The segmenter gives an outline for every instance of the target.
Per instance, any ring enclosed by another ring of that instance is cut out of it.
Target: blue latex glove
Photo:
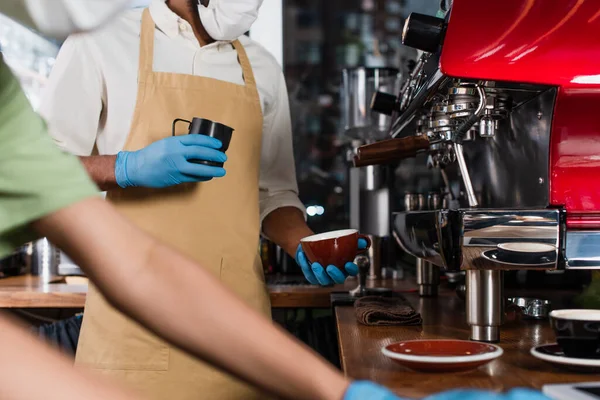
[[[115,174],[117,183],[121,187],[139,187],[162,188],[189,182],[198,182],[207,181],[215,177],[221,177],[225,175],[225,168],[204,165],[191,162],[189,160],[201,160],[219,162],[225,162],[227,158],[225,154],[218,150],[223,144],[218,140],[205,135],[193,134],[168,137],[153,143],[143,149],[131,152],[123,151],[118,153],[115,165]]]
[[[497,393],[478,390],[454,390],[433,395],[423,400],[552,400],[540,392],[528,389],[524,389],[518,388],[519,389],[514,389],[506,393]]]
[[[344,395],[343,400],[402,400],[387,389],[374,383],[367,381],[356,381],[351,384]]]
[[[358,267],[354,262],[349,262],[344,266],[345,272],[344,272],[337,266],[329,265],[326,269],[318,263],[314,263],[310,265],[308,260],[300,245],[299,244],[296,254],[296,261],[301,268],[305,277],[310,283],[315,285],[319,284],[325,286],[332,285],[335,283],[339,284],[343,283],[348,275],[355,276],[358,274]],[[358,239],[358,249],[365,249],[369,243],[364,239]]]

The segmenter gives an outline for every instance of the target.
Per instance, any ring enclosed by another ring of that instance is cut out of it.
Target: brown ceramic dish
[[[338,230],[310,236],[302,239],[301,242],[302,249],[311,263],[317,262],[323,266],[333,265],[342,267],[348,262],[352,262],[357,254],[365,252],[371,245],[370,239],[367,236],[359,235],[357,230],[351,229],[345,230]],[[358,250],[358,239],[361,238],[367,240],[367,249]]]
[[[470,370],[486,364],[502,355],[504,351],[499,346],[469,341],[455,340],[410,340],[391,344],[382,348],[383,354],[404,367],[423,372],[454,372]]]

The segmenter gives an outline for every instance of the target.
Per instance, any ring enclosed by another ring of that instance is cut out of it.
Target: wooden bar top
[[[46,283],[45,285],[39,277],[28,275],[12,277],[0,279],[0,308],[83,308],[85,301],[88,286],[85,278],[70,279],[70,284],[60,278],[54,279],[55,283]]]
[[[79,277],[58,277],[45,285],[37,276],[23,275],[15,277],[0,279],[0,308],[83,308],[87,291],[87,279]],[[320,287],[302,283],[302,277],[294,277],[287,279],[277,279],[274,284],[268,284],[272,304],[272,308],[330,308],[330,295],[332,291],[346,291],[356,287],[357,283],[356,279],[349,279],[345,284],[331,287]],[[377,282],[377,285],[395,288],[398,281],[389,281]]]
[[[516,387],[530,387],[540,389],[543,384],[598,381],[598,375],[577,373],[551,365],[530,355],[531,346],[555,342],[553,333],[548,321],[515,321],[505,324],[501,330],[501,341],[497,344],[505,350],[503,356],[476,370],[458,373],[422,373],[409,370],[384,357],[381,352],[382,347],[397,341],[416,339],[468,339],[469,333],[465,315],[465,303],[450,290],[441,291],[439,298],[421,298],[416,294],[409,293],[404,295],[422,315],[424,322],[422,327],[370,327],[358,324],[352,307],[337,307],[336,312],[341,364],[346,375],[355,379],[373,380],[390,388],[401,396],[418,398],[442,391],[458,388],[471,388],[501,391]]]

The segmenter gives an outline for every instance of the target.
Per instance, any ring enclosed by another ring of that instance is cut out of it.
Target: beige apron
[[[208,269],[249,304],[266,316],[270,316],[270,305],[258,252],[259,226],[259,169],[261,152],[262,114],[256,84],[250,63],[243,47],[238,41],[233,42],[243,74],[245,85],[189,75],[153,72],[154,22],[146,9],[142,19],[138,95],[131,130],[124,150],[138,150],[171,134],[171,126],[174,119],[200,117],[223,123],[235,129],[229,149],[225,177],[202,183],[185,184],[164,189],[131,188],[109,192],[108,197],[120,212],[144,230],[194,259],[203,267]],[[145,394],[146,398],[159,400],[250,399],[265,398],[245,385],[168,345],[111,307],[94,287],[90,286],[76,359],[77,363],[113,376]],[[202,335],[202,326],[197,326],[197,334]],[[173,273],[177,274],[177,265],[171,265]],[[178,133],[185,134],[183,123]]]

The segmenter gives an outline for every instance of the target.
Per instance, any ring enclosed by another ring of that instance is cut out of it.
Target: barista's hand
[[[358,267],[354,262],[349,262],[343,267],[345,271],[344,273],[338,266],[329,265],[326,269],[319,263],[313,263],[310,265],[308,260],[300,245],[299,245],[296,252],[296,261],[301,268],[305,277],[310,283],[315,285],[319,284],[325,286],[333,285],[335,283],[340,284],[344,282],[348,275],[355,276],[358,274]],[[358,240],[358,248],[363,249],[367,248],[368,242],[362,238]]]
[[[368,381],[356,381],[351,384],[344,395],[343,400],[402,400],[387,389],[383,387]]]
[[[156,188],[162,188],[183,183],[207,181],[215,177],[221,177],[225,175],[224,168],[193,163],[189,160],[200,160],[222,162],[226,161],[226,155],[218,150],[222,145],[219,140],[203,135],[180,135],[166,138],[153,143],[143,149],[131,152],[123,151],[118,153],[115,165],[115,174],[118,185],[124,188],[134,186]]]
[[[528,389],[514,389],[506,393],[497,393],[478,390],[454,390],[433,395],[424,399],[425,400],[552,400],[540,392]]]

